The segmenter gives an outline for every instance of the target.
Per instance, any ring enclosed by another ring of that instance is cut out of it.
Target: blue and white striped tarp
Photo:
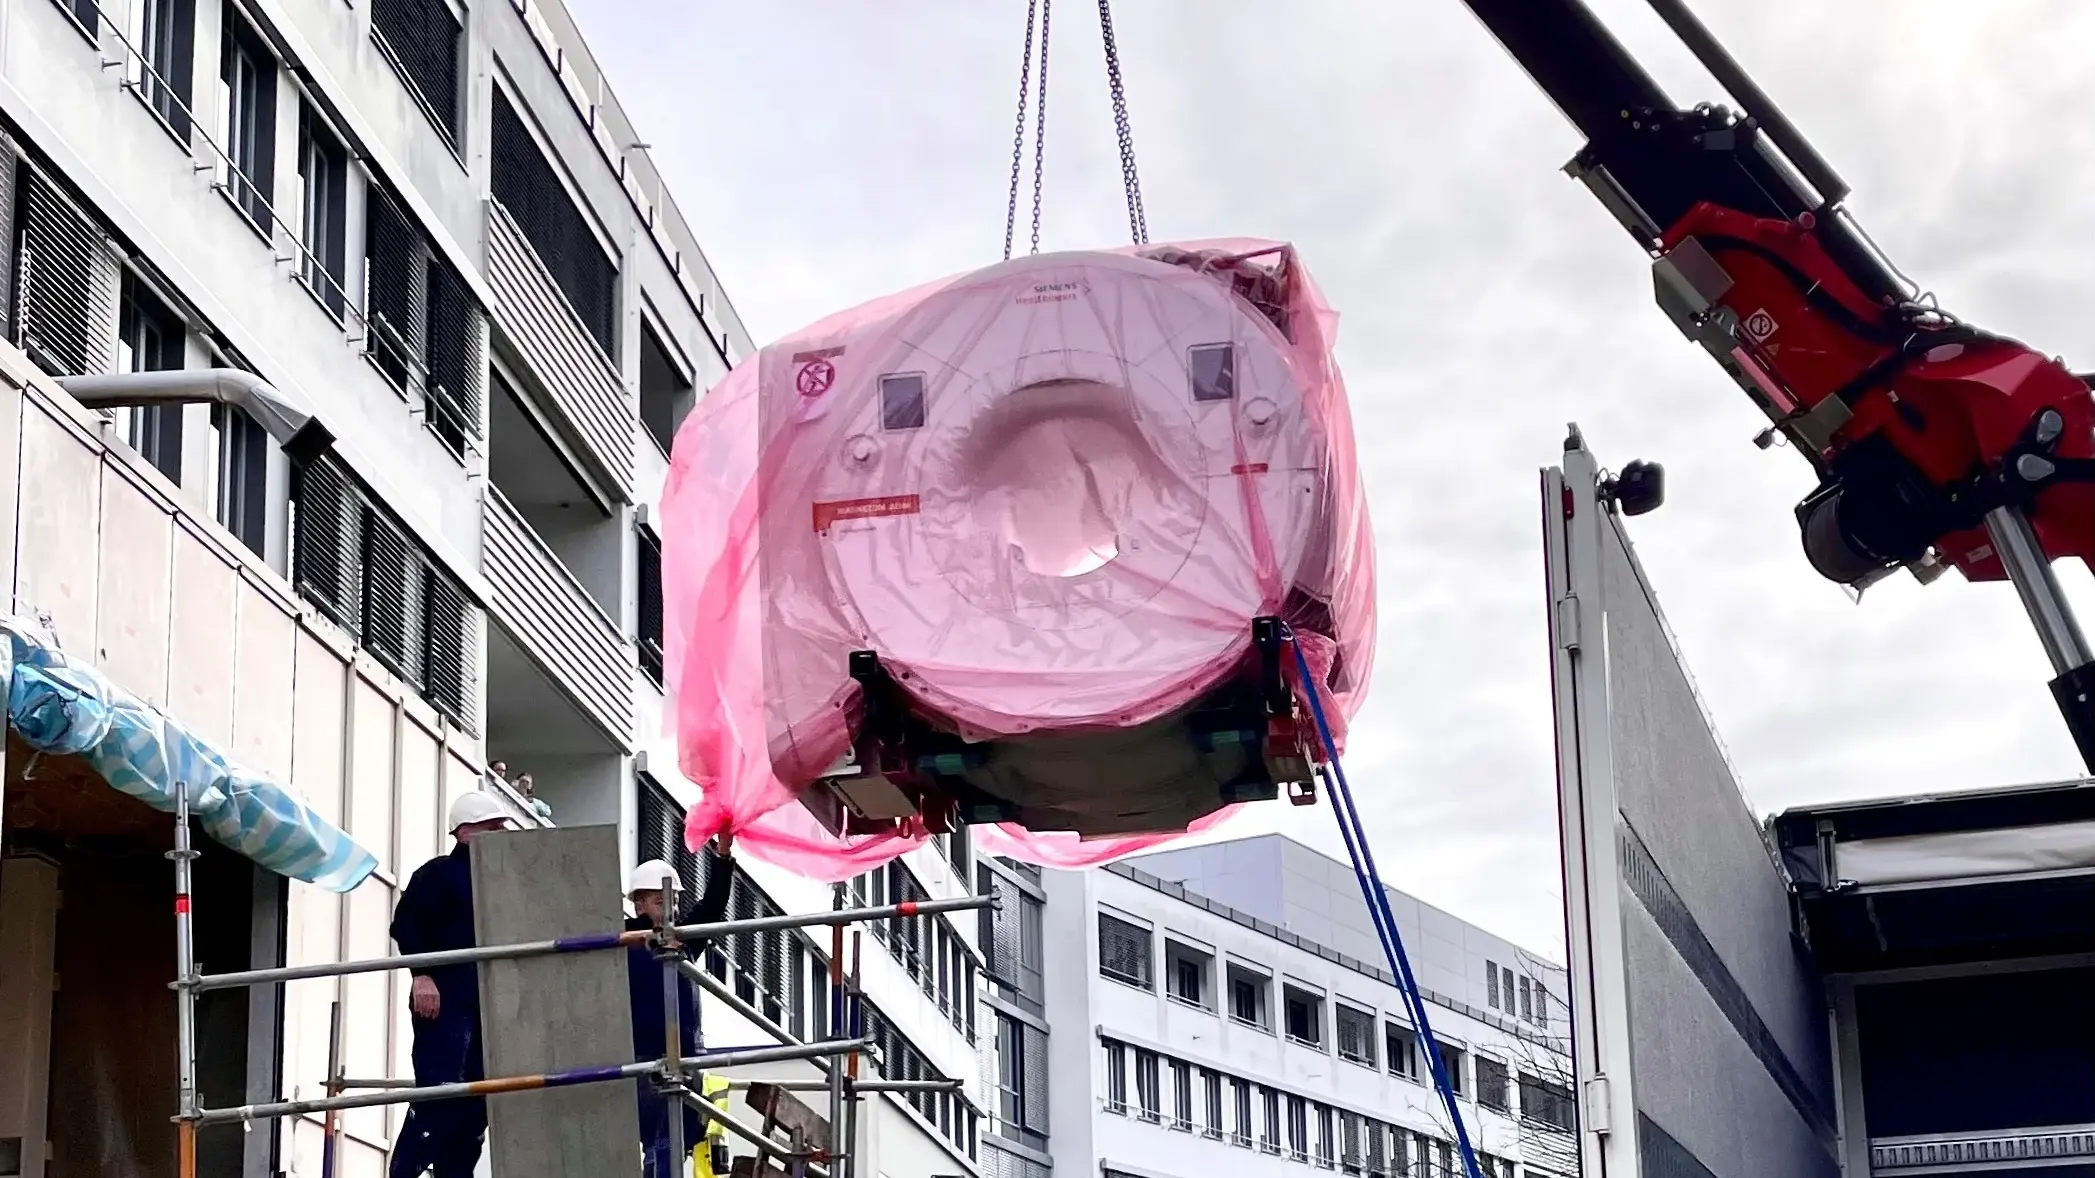
[[[247,769],[167,715],[118,686],[93,667],[66,655],[36,622],[0,614],[7,641],[0,654],[5,660],[8,723],[32,748],[49,754],[79,754],[113,787],[165,813],[175,812],[177,783],[187,786],[192,814],[210,837],[274,872],[337,892],[351,891],[375,869],[375,857],[290,790],[264,774]]]

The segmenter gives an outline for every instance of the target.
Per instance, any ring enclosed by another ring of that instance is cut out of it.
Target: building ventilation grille
[[[2037,1163],[2086,1163],[2095,1157],[2095,1123],[2004,1132],[1931,1136],[1923,1138],[1872,1140],[1870,1165],[1875,1173],[1955,1172],[1960,1174],[1989,1169],[2021,1169]]]

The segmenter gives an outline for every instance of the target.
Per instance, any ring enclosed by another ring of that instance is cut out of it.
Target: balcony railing
[[[493,201],[488,202],[488,277],[496,302],[496,326],[510,339],[548,393],[553,407],[619,497],[629,499],[633,492],[636,458],[637,408],[629,402],[620,379],[510,215]]]
[[[487,487],[481,564],[490,586],[491,611],[519,640],[525,651],[611,738],[630,747],[635,736],[634,663],[631,649],[612,622],[506,498],[494,486]]]

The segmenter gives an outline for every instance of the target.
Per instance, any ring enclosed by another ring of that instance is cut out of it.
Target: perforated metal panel
[[[491,131],[491,191],[495,200],[508,212],[565,297],[571,309],[606,357],[616,357],[616,263],[602,245],[519,115],[499,89],[494,95]]]
[[[449,142],[458,144],[461,102],[461,25],[447,0],[371,0],[373,31],[411,91]]]
[[[1098,917],[1100,968],[1102,974],[1143,987],[1150,986],[1152,977],[1152,937],[1148,930],[1102,913]]]

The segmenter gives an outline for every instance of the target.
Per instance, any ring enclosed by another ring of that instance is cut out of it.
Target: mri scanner
[[[1019,258],[831,321],[766,350],[756,363],[760,434],[758,571],[765,747],[771,772],[835,833],[873,832],[901,823],[1002,822],[1090,836],[1175,831],[1228,804],[1308,791],[1309,762],[1289,683],[1288,635],[1313,645],[1328,693],[1343,706],[1364,658],[1372,575],[1348,420],[1328,346],[1329,321],[1289,247],[1255,242],[1250,250],[1170,246]]]

